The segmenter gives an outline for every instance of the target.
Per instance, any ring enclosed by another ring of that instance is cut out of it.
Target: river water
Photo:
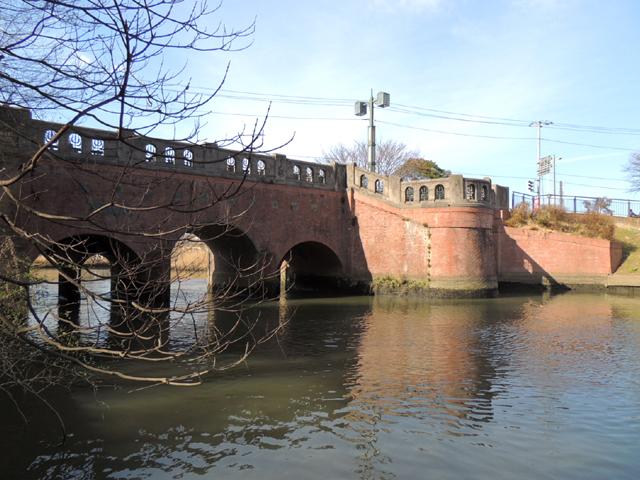
[[[0,478],[147,479],[257,478],[351,479],[636,479],[640,477],[640,299],[598,294],[569,293],[560,295],[506,296],[492,299],[419,301],[404,299],[363,297],[294,300],[262,306],[264,317],[288,316],[289,322],[277,338],[261,347],[241,367],[210,377],[203,386],[192,388],[160,387],[132,392],[126,388],[93,390],[79,389],[50,398],[64,418],[69,436],[62,446],[56,424],[42,407],[35,408],[26,427],[11,408],[2,404],[0,421],[3,426]],[[203,280],[190,280],[182,287],[194,295],[203,290]],[[40,295],[41,308],[54,300],[53,291]]]

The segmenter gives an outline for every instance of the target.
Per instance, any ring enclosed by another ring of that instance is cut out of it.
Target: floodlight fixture
[[[375,103],[375,105],[381,108],[389,107],[390,105],[390,94],[385,92],[378,92],[377,97]]]

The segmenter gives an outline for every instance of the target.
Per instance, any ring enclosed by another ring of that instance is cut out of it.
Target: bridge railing
[[[322,164],[288,158],[280,154],[263,154],[248,150],[235,150],[220,148],[214,143],[196,144],[149,137],[138,136],[123,130],[121,141],[115,132],[74,126],[53,141],[63,124],[33,120],[28,110],[0,107],[0,117],[11,117],[18,126],[14,129],[21,132],[19,136],[3,131],[3,143],[14,141],[16,151],[24,155],[31,154],[43,145],[49,144],[49,152],[59,158],[80,163],[99,163],[125,165],[141,168],[180,173],[232,178],[237,179],[244,178],[251,181],[271,183],[283,183],[304,187],[327,189],[346,188],[344,166]]]
[[[538,200],[538,196],[519,192],[513,192],[511,196],[511,202],[512,208],[522,203],[528,204],[531,209],[549,205],[561,206],[567,211],[580,214],[595,210],[607,214],[620,217],[635,217],[640,216],[640,200],[624,199],[612,199],[605,197],[571,196],[563,195],[541,195]]]

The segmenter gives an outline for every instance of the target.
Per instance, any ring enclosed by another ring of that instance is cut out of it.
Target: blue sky
[[[333,144],[367,139],[366,119],[353,116],[353,101],[366,99],[371,89],[390,92],[392,108],[375,110],[379,139],[396,139],[455,173],[493,177],[496,182],[524,192],[528,178],[536,176],[536,129],[527,125],[539,119],[555,122],[542,130],[542,155],[558,155],[557,173],[566,194],[605,196],[612,198],[640,198],[639,194],[629,193],[624,166],[631,152],[640,149],[640,28],[640,1],[518,0],[344,0],[292,1],[226,0],[217,15],[228,27],[240,27],[256,19],[256,31],[248,48],[234,53],[215,53],[189,61],[194,87],[214,88],[228,60],[231,68],[221,96],[216,99],[204,133],[210,140],[231,135],[264,115],[271,99],[271,114],[264,136],[266,147],[275,147],[294,137],[281,151],[291,157],[314,159]],[[553,190],[549,181],[544,192]]]

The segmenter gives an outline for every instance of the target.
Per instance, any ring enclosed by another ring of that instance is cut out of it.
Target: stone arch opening
[[[81,305],[87,308],[97,317],[109,317],[111,309],[111,299],[126,300],[128,296],[137,294],[135,279],[140,267],[140,260],[133,250],[121,241],[103,235],[80,235],[66,238],[57,242],[45,255],[51,259],[53,265],[42,255],[36,258],[33,264],[48,284],[57,284],[58,317],[77,322]]]
[[[297,244],[287,252],[280,262],[280,272],[281,278],[280,285],[281,291],[312,294],[327,293],[332,293],[344,288],[344,272],[342,263],[338,256],[331,248],[320,242],[309,241]]]
[[[246,233],[234,226],[221,224],[204,226],[190,231],[177,242],[172,255],[172,277],[177,278],[195,278],[206,279],[206,289],[218,292],[244,290],[248,289],[252,292],[260,288],[260,283],[264,269],[264,263],[254,243]]]
[[[111,296],[111,276],[112,264],[107,258],[100,254],[95,254],[83,260],[82,264],[77,265],[78,269],[66,268],[61,271],[47,259],[44,255],[40,255],[31,263],[30,274],[37,283],[30,288],[31,300],[37,315],[42,319],[48,311],[57,307],[59,316],[78,324],[81,317],[91,321],[95,318],[99,321],[109,317],[111,309],[109,300]],[[78,279],[83,288],[73,284],[62,273],[73,273],[71,279]],[[94,295],[87,295],[87,290]]]

